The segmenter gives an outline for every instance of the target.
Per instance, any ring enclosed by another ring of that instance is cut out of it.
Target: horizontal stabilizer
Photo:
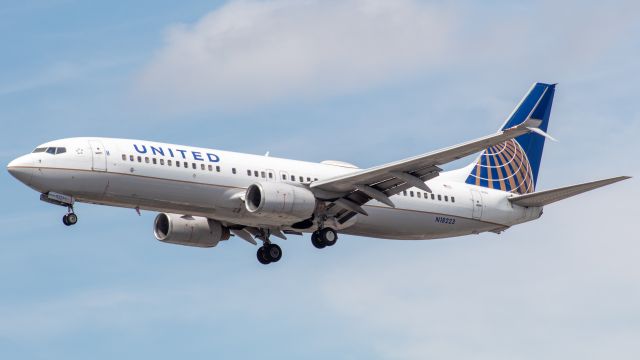
[[[538,192],[508,198],[510,202],[516,205],[527,207],[541,207],[570,197],[592,190],[624,180],[631,178],[627,176],[621,176],[608,179],[600,180],[571,186]]]

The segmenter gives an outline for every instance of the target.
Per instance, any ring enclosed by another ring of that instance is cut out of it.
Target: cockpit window
[[[66,152],[66,148],[64,147],[50,147],[46,148],[42,147],[44,148],[37,148],[32,152],[34,153],[38,153],[45,152],[49,154],[55,155],[56,154],[61,154]]]

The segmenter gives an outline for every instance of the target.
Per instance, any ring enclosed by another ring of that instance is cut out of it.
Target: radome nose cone
[[[24,184],[29,185],[33,174],[32,161],[25,156],[16,159],[10,162],[7,166],[7,171],[13,176]]]

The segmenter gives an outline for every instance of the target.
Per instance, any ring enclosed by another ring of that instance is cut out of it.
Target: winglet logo
[[[483,152],[466,181],[466,183],[498,190],[507,191],[519,194],[524,194],[534,192],[534,187],[532,169],[526,154],[520,145],[516,140],[512,139],[501,144],[489,148]]]

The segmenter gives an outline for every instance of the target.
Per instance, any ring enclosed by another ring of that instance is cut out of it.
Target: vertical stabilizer
[[[536,132],[531,132],[487,149],[480,155],[466,181],[469,184],[521,194],[534,192],[538,176],[546,136]],[[555,89],[555,84],[536,83],[530,90],[510,115],[501,129],[502,130],[516,126],[530,119],[539,121],[541,125],[537,126],[544,134],[547,130]]]

